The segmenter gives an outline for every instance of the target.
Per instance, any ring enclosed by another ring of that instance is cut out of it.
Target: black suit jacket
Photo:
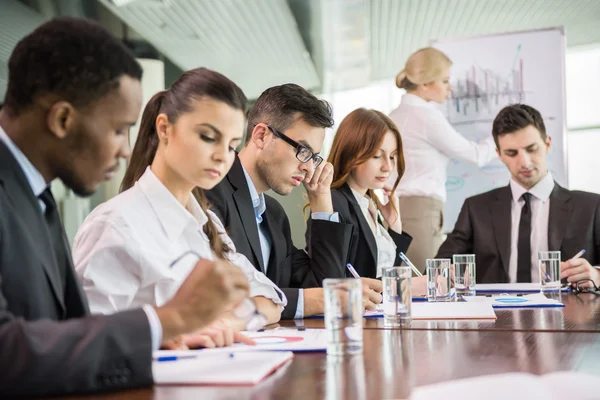
[[[436,258],[450,258],[454,254],[476,254],[477,283],[502,283],[509,282],[509,266],[511,246],[511,207],[512,195],[509,185],[469,198],[464,203],[453,231],[439,249]],[[566,260],[572,257],[582,249],[586,249],[584,256],[592,265],[598,265],[600,261],[600,196],[592,193],[567,190],[555,183],[550,199],[550,206],[548,228],[548,250],[560,250],[562,259]]]
[[[317,232],[307,244],[307,251],[298,249],[293,245],[289,221],[283,207],[272,197],[265,195],[266,209],[263,215],[263,223],[266,223],[272,242],[271,251],[266,274],[286,295],[288,303],[282,314],[283,319],[292,319],[296,312],[299,288],[321,287],[324,278],[342,276],[349,246],[352,229],[350,225],[320,220],[312,221]],[[237,156],[226,178],[210,191],[206,191],[212,210],[219,216],[236,247],[237,252],[246,256],[258,271],[265,272],[257,225],[250,193],[243,169]]]
[[[50,234],[39,204],[20,166],[1,140],[0,142],[0,372],[0,397],[22,395],[49,395],[114,390],[152,384],[151,340],[148,320],[143,310],[135,310],[108,316],[90,316],[85,297],[74,272],[67,241],[63,231],[63,238],[67,251],[68,265],[57,265],[52,248]]]
[[[334,210],[339,213],[340,218],[340,222],[346,223],[352,225],[352,237],[350,245],[350,251],[345,263],[351,263],[361,277],[376,278],[377,266],[377,246],[375,238],[367,220],[365,218],[360,207],[349,186],[345,184],[339,188],[332,190],[332,198]],[[413,238],[406,233],[399,234],[391,230],[387,230],[397,246],[395,265],[400,265],[399,252],[406,252]],[[312,227],[308,226],[306,235],[308,241],[311,235]],[[350,271],[345,270],[345,276],[351,277]]]

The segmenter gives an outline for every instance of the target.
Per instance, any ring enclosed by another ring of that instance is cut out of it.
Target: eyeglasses
[[[600,288],[596,285],[594,281],[590,279],[584,279],[586,280],[581,280],[576,282],[573,291],[575,294],[584,293],[594,293],[592,294],[600,295]],[[579,286],[582,284],[587,282],[591,282],[592,288]]]
[[[320,155],[316,154],[305,146],[295,141],[276,129],[267,124],[265,124],[272,132],[275,136],[283,140],[290,145],[296,149],[296,157],[301,163],[306,163],[311,160],[313,161],[313,167],[316,168],[323,162],[323,158]],[[253,125],[256,126],[257,124]]]
[[[265,315],[258,311],[256,304],[253,298],[245,298],[233,311],[233,315],[237,318],[245,321],[245,329],[248,331],[257,331],[267,325],[268,321]],[[172,268],[185,257],[191,254],[196,256],[199,258],[203,258],[201,255],[193,250],[188,250],[171,262],[168,268]]]

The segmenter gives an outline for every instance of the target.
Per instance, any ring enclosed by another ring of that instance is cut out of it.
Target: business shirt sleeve
[[[449,157],[472,163],[480,167],[484,166],[497,157],[495,150],[495,144],[491,136],[479,143],[468,140],[453,128],[452,126],[441,112],[436,110],[432,114],[425,127],[425,134],[428,141],[441,152]]]
[[[74,241],[73,252],[73,259],[75,268],[89,302],[90,310],[93,313],[109,314],[130,308],[132,301],[142,284],[142,271],[138,268],[141,264],[138,248],[135,241],[131,239],[134,232],[129,232],[126,226],[118,226],[102,217],[87,219],[77,233]]]
[[[340,222],[339,215],[337,212],[332,213],[324,212],[313,212],[315,213],[311,213],[311,218],[314,220],[322,220],[339,223]]]
[[[227,234],[221,222],[214,212],[208,210],[207,213],[215,225],[222,241],[232,250],[227,256],[231,263],[242,269],[248,279],[250,287],[250,296],[253,297],[261,296],[270,299],[275,303],[284,307],[287,305],[287,299],[282,290],[278,287],[266,276],[261,272],[256,269],[244,255],[236,252],[234,243]]]
[[[294,314],[294,319],[303,319],[304,317],[304,294],[303,289],[299,289],[298,294],[297,306],[295,316]]]

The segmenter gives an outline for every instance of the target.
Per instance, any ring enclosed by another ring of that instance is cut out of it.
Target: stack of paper
[[[293,357],[293,352],[246,352],[234,353],[222,351],[213,352],[203,351],[174,352],[160,351],[154,354],[155,360],[162,359],[171,359],[167,361],[153,361],[153,377],[156,384],[181,385],[206,385],[245,386],[257,384]]]
[[[485,303],[490,304],[495,308],[529,308],[552,307],[564,307],[564,304],[557,300],[549,299],[540,293],[521,296],[513,296],[505,295],[486,297],[488,296],[463,296],[464,301],[471,303]]]
[[[478,377],[451,381],[420,387],[414,390],[411,396],[411,400],[448,399],[475,400],[485,399],[490,400],[525,400],[536,399],[555,400],[576,399],[587,400],[598,399],[598,384],[600,376],[582,373],[566,372],[558,372],[539,376],[523,373],[510,373]]]
[[[490,303],[445,302],[417,303],[413,302],[411,307],[413,320],[444,320],[467,319],[477,320],[486,319],[496,319],[496,315]],[[380,305],[377,310],[365,312],[364,317],[383,317],[383,312]]]
[[[488,284],[484,284],[476,283],[476,293],[503,293],[501,292],[509,293],[529,293],[540,292],[541,288],[541,283],[506,283]],[[560,289],[563,291],[569,291],[572,289],[569,287],[565,287]]]

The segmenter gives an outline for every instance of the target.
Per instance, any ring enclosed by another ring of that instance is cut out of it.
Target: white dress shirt
[[[528,192],[532,195],[530,200],[531,212],[531,236],[530,240],[531,250],[531,282],[536,283],[540,282],[539,276],[538,259],[537,255],[539,251],[559,250],[557,249],[548,249],[548,228],[550,205],[550,197],[555,184],[552,176],[549,171],[544,178],[528,191],[511,178],[510,185],[512,194],[511,209],[511,249],[509,265],[509,278],[511,283],[517,282],[518,244],[518,234],[521,212],[522,208],[525,203],[522,197],[524,193]]]
[[[375,239],[377,248],[377,256],[376,277],[378,278],[382,276],[382,269],[386,267],[393,267],[396,257],[396,245],[386,229],[378,222],[374,220],[369,211],[370,199],[351,188],[353,194],[359,205],[362,212],[370,227]]]
[[[185,209],[149,168],[133,187],[97,207],[86,219],[75,237],[73,255],[76,270],[89,300],[91,310],[96,313],[110,313],[147,304],[160,306],[171,299],[197,262],[197,256],[189,254],[170,268],[170,264],[185,252],[192,250],[209,260],[216,259],[208,239],[202,228],[210,217],[220,233],[221,240],[234,250],[227,255],[228,259],[243,270],[250,283],[250,296],[265,296],[283,307],[287,302],[285,296],[265,275],[255,269],[245,256],[235,252],[235,247],[217,216],[209,210],[206,214],[192,194]]]
[[[406,94],[402,97],[400,106],[391,112],[390,117],[398,127],[402,140],[406,169],[395,193],[402,197],[413,196],[433,197],[445,202],[446,198],[445,184],[447,179],[447,166],[451,159],[456,159],[473,163],[481,167],[496,157],[495,146],[492,136],[480,143],[469,141],[454,129],[440,110],[416,95]],[[391,174],[390,183],[396,180],[398,174]]]
[[[45,180],[41,174],[12,140],[8,136],[4,130],[0,126],[0,140],[4,143],[15,158],[23,171],[34,194],[37,198],[43,215],[46,210],[46,205],[39,197],[48,186]],[[143,309],[149,321],[152,346],[154,350],[158,349],[162,340],[162,327],[159,319],[153,307],[146,305]]]

